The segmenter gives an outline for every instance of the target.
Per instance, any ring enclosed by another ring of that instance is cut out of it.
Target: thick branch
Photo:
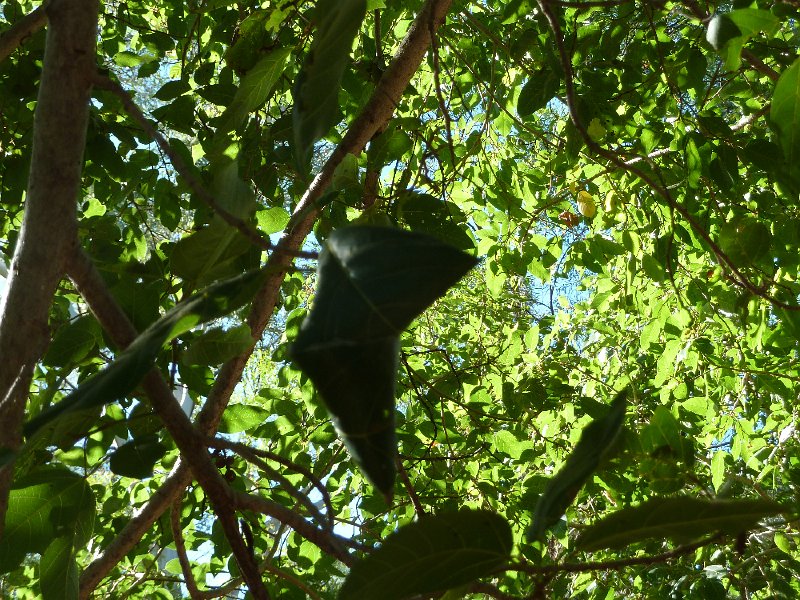
[[[0,377],[0,448],[17,449],[21,443],[21,429],[27,395],[34,367],[49,341],[48,314],[57,285],[63,275],[65,263],[76,240],[76,200],[80,191],[83,156],[87,126],[91,76],[95,69],[95,48],[98,8],[97,0],[52,0],[47,9],[50,21],[34,122],[33,145],[24,217],[11,265],[6,292],[0,303],[0,354],[3,360]],[[9,465],[0,470],[0,536],[4,521],[13,466]]]
[[[420,64],[430,43],[430,22],[436,30],[442,23],[453,0],[428,0],[405,37],[367,105],[351,125],[342,141],[316,178],[312,181],[295,211],[294,226],[280,241],[276,250],[271,254],[268,264],[273,273],[254,299],[248,321],[254,340],[260,338],[279,300],[282,283],[293,259],[291,255],[300,249],[317,216],[314,204],[330,185],[334,170],[348,153],[359,154],[374,134],[388,123],[404,91]],[[187,468],[182,465],[176,468],[156,495],[124,529],[104,553],[85,570],[81,577],[81,595],[88,595],[124,555],[134,546],[149,527],[169,506],[172,501],[183,489],[190,479]],[[249,352],[228,361],[221,367],[214,386],[198,417],[197,427],[200,432],[210,434],[214,432],[250,356]]]
[[[0,35],[0,63],[9,56],[29,37],[42,28],[47,21],[46,8],[46,3],[20,19]]]

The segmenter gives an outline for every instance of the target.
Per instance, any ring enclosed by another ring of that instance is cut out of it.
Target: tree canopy
[[[800,387],[800,6],[791,1],[533,0],[295,0],[258,2],[222,0],[6,0],[0,13],[0,595],[10,598],[498,598],[795,598],[800,596],[800,440],[797,433]]]

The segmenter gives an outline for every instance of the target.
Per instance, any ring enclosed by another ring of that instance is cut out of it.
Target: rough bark
[[[330,185],[335,169],[347,154],[360,154],[371,138],[388,123],[405,90],[424,57],[430,44],[430,36],[444,21],[453,0],[428,0],[410,28],[367,104],[350,126],[342,141],[309,186],[294,212],[294,226],[281,240],[268,261],[268,267],[275,270],[254,299],[248,320],[254,340],[260,338],[279,301],[282,283],[294,258],[292,254],[300,249],[318,215],[314,205]],[[189,468],[182,461],[173,471],[155,496],[123,529],[115,540],[82,572],[80,584],[82,598],[87,597],[114,566],[130,550],[184,489],[191,479]],[[221,367],[214,386],[197,418],[197,430],[209,434],[214,432],[250,356],[249,352],[233,358]]]
[[[23,222],[12,261],[5,295],[0,303],[0,355],[4,361],[0,373],[0,447],[13,450],[19,447],[26,400],[34,368],[49,340],[48,316],[52,299],[76,240],[76,201],[80,191],[82,165],[88,116],[91,77],[95,69],[95,43],[97,32],[98,4],[96,0],[53,0],[46,9],[51,24],[47,33],[45,54],[34,121],[33,146]],[[13,466],[8,465],[0,470],[0,533],[4,521]]]

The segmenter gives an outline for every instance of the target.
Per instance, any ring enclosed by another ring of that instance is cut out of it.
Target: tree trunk
[[[31,378],[36,364],[50,339],[48,316],[54,292],[64,273],[66,261],[77,241],[76,200],[80,191],[82,164],[88,117],[91,76],[95,69],[98,4],[96,0],[53,0],[46,9],[49,21],[45,53],[34,122],[33,146],[23,222],[11,265],[6,292],[0,303],[0,354],[3,364],[0,374],[0,450],[16,450],[21,444],[21,429]],[[0,534],[4,523],[13,467],[10,463],[0,470]]]

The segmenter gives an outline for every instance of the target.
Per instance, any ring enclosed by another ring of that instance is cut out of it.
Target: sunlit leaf
[[[779,144],[783,150],[785,160],[789,167],[796,176],[800,162],[800,59],[796,59],[781,75],[776,85],[770,111],[770,123],[777,133]]]
[[[288,47],[274,50],[259,60],[253,68],[248,71],[242,79],[233,99],[220,118],[221,124],[218,129],[218,133],[230,131],[238,127],[250,113],[259,108],[267,99],[273,88],[287,66],[289,58],[293,49]]]
[[[79,574],[75,554],[74,537],[68,534],[54,539],[48,546],[42,555],[39,567],[39,574],[42,596],[42,600],[70,600],[79,598]]]
[[[222,417],[219,429],[220,433],[237,433],[251,429],[267,421],[271,415],[270,411],[258,406],[243,404],[233,404],[227,408]]]
[[[46,468],[30,474],[15,483],[9,495],[8,509],[6,515],[3,542],[0,546],[0,572],[8,572],[16,568],[27,554],[44,552],[53,539],[67,535],[77,537],[77,544],[85,543],[91,534],[95,516],[95,500],[91,489],[85,479],[65,468]]]
[[[192,341],[182,357],[183,362],[187,364],[218,365],[250,348],[254,344],[249,327],[245,324],[230,329],[214,328],[204,333],[198,338]]]

